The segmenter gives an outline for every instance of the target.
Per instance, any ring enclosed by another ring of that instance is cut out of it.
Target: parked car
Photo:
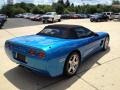
[[[13,17],[18,18],[24,18],[24,16],[27,16],[25,15],[29,13],[21,13],[23,14],[18,14]]]
[[[107,15],[109,19],[110,20],[114,19],[112,18],[113,12],[103,12],[103,14]]]
[[[62,14],[61,17],[61,19],[70,19],[70,14]]]
[[[56,21],[59,21],[60,23],[61,19],[61,15],[57,15],[57,13],[55,12],[47,12],[46,14],[42,16],[42,19],[43,23],[48,22],[52,22],[52,23]]]
[[[114,19],[120,20],[120,13],[114,13],[112,16],[113,20]]]
[[[19,14],[15,15],[15,18],[22,18],[23,16],[23,14]]]
[[[3,17],[0,17],[0,30],[4,25],[5,21]]]
[[[35,21],[41,21],[42,19],[40,14],[36,14],[38,15],[35,15],[29,18],[32,20]]]
[[[88,18],[89,18],[89,15],[87,14],[79,14],[81,19]]]
[[[109,17],[107,15],[103,14],[96,14],[90,18],[91,23],[92,22],[96,22],[107,21],[109,20]]]
[[[35,15],[31,13],[30,13],[25,13],[23,16],[23,18],[27,19],[31,19],[29,18]]]
[[[39,16],[35,18],[35,21],[42,21],[42,16]]]
[[[4,20],[5,21],[7,21],[7,16],[3,14],[0,14],[0,18]]]
[[[74,25],[65,25],[59,24],[61,25],[55,24],[57,25],[51,25],[47,26],[41,31],[35,35],[31,35],[19,37],[14,38],[6,41],[5,44],[5,50],[9,58],[14,62],[15,62],[20,65],[30,69],[52,77],[55,77],[63,74],[64,75],[69,77],[75,75],[79,67],[85,59],[85,57],[86,57],[93,54],[94,53],[102,50],[106,50],[108,49],[109,39],[110,38],[108,33],[104,32],[96,32],[96,33],[82,26]]]
[[[80,15],[78,14],[70,14],[70,19],[79,19],[80,17]]]

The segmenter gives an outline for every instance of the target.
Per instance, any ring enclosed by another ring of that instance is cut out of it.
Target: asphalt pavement
[[[39,74],[34,73],[24,68],[19,67],[19,66],[10,60],[7,56],[4,49],[4,44],[6,40],[17,37],[21,36],[34,34],[37,33],[44,28],[47,24],[38,25],[22,27],[5,29],[1,29],[0,32],[0,90],[120,90],[120,22],[111,21],[107,22],[96,22],[98,23],[92,22],[92,23],[88,20],[90,19],[77,19],[75,20],[65,20],[61,22],[57,22],[57,24],[70,24],[81,25],[86,27],[90,29],[95,32],[108,32],[110,35],[110,40],[109,49],[106,51],[97,53],[90,57],[86,59],[86,60],[81,66],[79,69],[78,73],[74,76],[70,78],[56,77],[58,78],[52,78],[44,76],[42,76]],[[15,20],[13,19],[12,19],[13,21]],[[25,22],[23,21],[22,21],[23,23]]]
[[[8,18],[3,27],[2,28],[2,29],[6,29],[15,28],[28,26],[41,25],[43,23],[40,21],[32,21],[28,19],[20,18]]]

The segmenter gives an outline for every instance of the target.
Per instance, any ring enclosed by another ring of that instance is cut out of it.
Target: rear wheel
[[[61,22],[61,19],[58,19],[58,22]]]
[[[45,20],[43,20],[43,25],[45,22]]]
[[[80,64],[80,56],[77,52],[73,52],[73,53],[69,55],[66,61],[64,68],[64,75],[68,77],[70,77],[76,74],[77,71]]]
[[[54,23],[54,18],[52,18],[52,23]]]
[[[109,41],[109,37],[106,37],[104,42],[103,45],[103,50],[107,50],[108,49]]]

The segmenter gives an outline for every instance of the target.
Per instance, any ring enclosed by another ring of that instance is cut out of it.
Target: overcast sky
[[[112,0],[69,0],[70,2],[76,4],[74,5],[84,4],[82,3],[89,4],[99,4],[97,3],[102,4],[111,4]],[[58,0],[15,0],[18,2],[23,1],[28,2],[32,2],[36,4],[39,4],[37,3],[42,4],[50,4],[54,1],[55,2]]]
[[[82,5],[83,3],[88,4],[93,4],[91,5],[98,4],[111,4],[112,2],[112,0],[69,0],[70,2],[75,4],[76,5]],[[24,2],[28,3],[41,4],[52,4],[53,1],[56,2],[58,1],[56,0],[15,0],[13,1],[17,3]],[[0,6],[4,4],[4,2],[8,1],[6,0],[0,0]],[[66,1],[67,0],[65,0],[65,1]]]

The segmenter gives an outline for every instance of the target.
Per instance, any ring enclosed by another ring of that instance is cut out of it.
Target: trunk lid
[[[14,43],[20,45],[24,46],[23,45],[30,47],[36,48],[39,49],[43,49],[44,50],[50,47],[50,46],[57,45],[58,45],[64,41],[67,41],[64,39],[53,37],[48,36],[36,35],[31,35],[27,36],[17,37],[9,40],[9,42]]]

